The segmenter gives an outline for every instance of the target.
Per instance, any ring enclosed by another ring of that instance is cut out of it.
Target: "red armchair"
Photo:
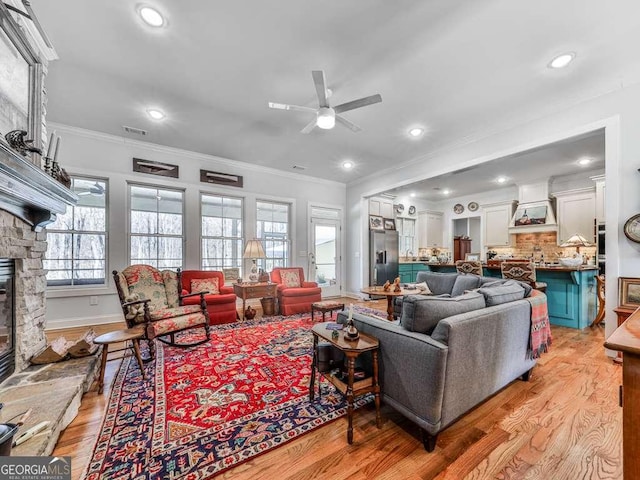
[[[212,292],[204,296],[210,321],[210,325],[228,323],[234,322],[237,318],[236,301],[236,296],[233,292],[233,287],[224,286],[224,274],[219,271],[211,271],[183,270],[181,277],[181,285],[183,293],[193,293],[194,290]],[[197,288],[199,283],[203,281],[211,281],[215,284],[217,279],[217,293],[212,293],[216,290],[205,284],[202,288]],[[199,299],[195,298],[185,298],[182,302],[186,305],[194,303]]]
[[[308,282],[304,280],[304,273],[302,268],[295,267],[289,268],[274,268],[271,274],[271,281],[278,284],[277,288],[277,292],[280,314],[285,315],[290,315],[298,313],[311,312],[311,303],[321,301],[321,290],[316,282]]]

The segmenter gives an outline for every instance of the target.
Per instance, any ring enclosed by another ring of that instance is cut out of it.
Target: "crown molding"
[[[339,182],[296,173],[288,172],[277,169],[231,159],[153,143],[119,136],[54,122],[48,122],[48,129],[54,129],[59,132],[65,132],[87,138],[100,140],[116,144],[122,144],[171,155],[177,155],[195,160],[212,161],[233,168],[249,169],[252,173],[255,172],[266,173],[292,179],[308,181],[323,185],[328,185],[341,187],[346,190],[346,183]]]

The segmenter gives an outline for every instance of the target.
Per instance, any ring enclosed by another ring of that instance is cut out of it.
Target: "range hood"
[[[509,234],[523,233],[558,232],[558,226],[556,220],[554,209],[554,204],[549,198],[549,179],[541,182],[520,185],[518,186],[519,194],[518,205],[509,225]]]

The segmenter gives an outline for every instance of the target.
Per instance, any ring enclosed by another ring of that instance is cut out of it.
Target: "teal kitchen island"
[[[556,265],[536,267],[537,281],[547,283],[547,288],[546,292],[548,303],[550,322],[555,325],[579,329],[589,326],[595,317],[597,310],[597,300],[596,277],[598,273],[598,268],[593,266],[567,267]],[[456,272],[454,264],[437,264],[417,262],[412,262],[413,282],[419,270],[428,270],[436,272]],[[491,266],[483,265],[483,272],[485,276],[501,277],[501,271],[500,266]],[[409,263],[401,264],[406,270]]]

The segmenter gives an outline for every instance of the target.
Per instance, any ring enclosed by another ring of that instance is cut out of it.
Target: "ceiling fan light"
[[[333,109],[328,107],[324,107],[319,109],[317,117],[317,126],[322,129],[330,129],[334,128],[335,124],[335,113]]]
[[[151,7],[145,6],[139,9],[139,13],[142,18],[144,22],[153,27],[162,27],[165,22],[163,17],[160,12]]]

